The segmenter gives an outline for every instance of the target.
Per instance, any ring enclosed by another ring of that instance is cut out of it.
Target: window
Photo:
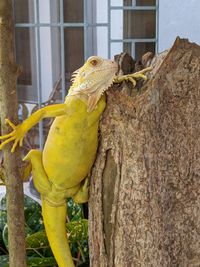
[[[132,55],[136,59],[140,59],[143,54],[148,51],[155,53],[156,49],[157,38],[156,27],[157,10],[158,6],[155,0],[132,0],[116,1],[112,0],[111,3],[111,41],[111,56],[121,51],[125,51]],[[117,27],[119,30],[115,31]],[[118,2],[118,5],[115,3]]]

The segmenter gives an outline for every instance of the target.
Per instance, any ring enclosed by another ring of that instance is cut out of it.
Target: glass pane
[[[124,0],[123,3],[124,1],[124,6],[133,6],[131,5],[135,2],[131,0]]]
[[[111,13],[111,38],[114,39],[122,39],[123,37],[123,11],[121,10],[112,10]]]
[[[68,89],[70,85],[70,81],[72,73],[72,72],[81,67],[84,63],[84,32],[82,27],[73,28],[65,28],[65,63],[66,83],[66,89]]]
[[[136,59],[135,57],[136,60],[140,60],[144,54],[148,52],[153,52],[151,53],[155,54],[155,43],[153,42],[147,42],[145,43],[136,43],[135,46],[135,55]]]
[[[70,23],[80,23],[84,21],[84,14],[83,16],[84,9],[83,0],[64,0],[64,21]]]
[[[155,6],[156,4],[156,0],[124,0],[124,6]]]
[[[125,10],[124,13],[124,38],[155,38],[156,19],[156,15],[155,11],[141,11]]]
[[[123,6],[123,0],[111,0],[111,6]]]
[[[56,65],[57,65],[58,70],[55,71],[59,71],[60,67],[60,63],[58,50],[60,50],[60,41],[58,28],[42,27],[40,29],[40,64],[41,90],[42,102],[44,102],[48,100],[50,95],[53,91],[55,82],[53,79]],[[58,57],[56,60],[56,56]],[[58,38],[56,39],[53,38]]]
[[[107,27],[97,27],[97,41],[96,39],[97,47],[97,55],[104,58],[108,58],[108,31]]]
[[[34,0],[17,0],[12,2],[14,2],[14,17],[15,23],[34,23]]]
[[[41,0],[43,1],[38,1],[39,5],[39,18],[41,23],[55,23],[59,22],[60,18],[60,9],[59,0]]]
[[[155,6],[156,4],[156,0],[135,0],[136,2],[136,6]]]
[[[123,43],[121,42],[117,42],[115,43],[111,43],[111,59],[113,59],[115,55],[119,54],[123,52]]]
[[[15,31],[15,41],[16,57],[16,61],[22,68],[22,72],[18,79],[18,96],[20,100],[24,100],[37,101],[37,90],[35,82],[36,80],[36,66],[35,45],[35,34],[34,29],[24,28],[16,28]]]
[[[32,83],[31,61],[31,53],[30,48],[31,50],[30,43],[30,30],[27,28],[17,28],[15,32],[15,36],[16,52],[16,58],[17,64],[21,65],[23,69],[23,71],[21,75],[19,77],[19,83],[25,85],[31,85]]]
[[[107,0],[96,0],[96,17],[94,13],[94,18],[96,18],[96,22],[99,23],[107,23],[108,15],[108,5]]]

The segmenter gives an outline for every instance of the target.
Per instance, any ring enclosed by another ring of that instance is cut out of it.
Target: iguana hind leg
[[[42,211],[45,228],[46,232],[51,248],[59,267],[75,267],[69,246],[65,227],[67,214],[67,206],[65,196],[65,190],[60,193],[58,191],[56,196],[56,190],[49,180],[47,176],[43,167],[42,158],[42,152],[38,150],[31,150],[23,160],[30,160],[32,165],[32,169],[33,179],[34,185],[41,195],[42,203]],[[70,192],[75,190],[75,192],[79,189],[78,185],[76,189],[69,189]]]
[[[80,187],[80,184],[71,188],[59,188],[54,184],[50,181],[44,169],[42,161],[42,151],[36,150],[32,150],[25,156],[24,160],[27,161],[31,161],[32,168],[33,182],[36,188],[43,198],[44,198],[53,206],[58,206],[66,202],[66,198],[71,197],[77,193]]]
[[[89,194],[89,177],[86,177],[82,182],[80,187],[78,191],[75,195],[72,196],[73,200],[77,203],[84,203],[88,202]]]
[[[26,161],[30,161],[32,166],[32,170],[33,180],[35,186],[39,193],[43,195],[47,195],[52,189],[51,183],[50,183],[43,167],[42,160],[42,151],[36,150],[31,150],[24,158],[23,160]]]

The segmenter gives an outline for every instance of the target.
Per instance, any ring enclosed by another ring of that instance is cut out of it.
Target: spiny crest
[[[70,80],[73,84],[78,75],[80,70],[80,68],[76,70],[72,73],[72,75]]]

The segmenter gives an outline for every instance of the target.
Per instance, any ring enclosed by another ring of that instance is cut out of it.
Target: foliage
[[[31,267],[36,266],[36,267],[43,266],[57,266],[48,242],[44,228],[41,211],[41,208],[39,204],[28,196],[25,196],[25,206],[24,210],[25,216],[26,247],[27,253],[27,265]],[[79,266],[89,266],[88,261],[89,257],[87,240],[88,238],[88,221],[84,218],[83,209],[82,205],[74,203],[72,199],[68,199],[68,213],[69,221],[66,225],[67,233],[71,248],[72,254]],[[0,267],[9,267],[8,248],[8,233],[7,220],[6,203],[6,199],[7,198],[3,197],[0,202]]]

